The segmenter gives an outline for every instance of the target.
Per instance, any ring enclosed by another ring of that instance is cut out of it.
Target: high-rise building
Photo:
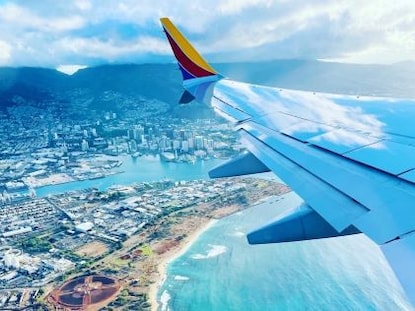
[[[130,140],[128,146],[130,154],[131,153],[133,153],[137,151],[138,150],[137,146],[137,142],[134,140]]]
[[[127,136],[129,140],[134,139],[135,139],[134,135],[134,131],[136,130],[132,129],[128,129],[127,132]]]
[[[174,130],[171,128],[167,128],[166,130],[165,128],[166,135],[168,138],[173,139],[174,137]]]
[[[170,140],[166,137],[164,136],[160,138],[159,143],[159,147],[161,151],[166,151],[164,150],[170,149],[171,145],[170,144]]]
[[[66,143],[64,142],[62,146],[62,152],[67,153],[68,151],[68,147]]]
[[[203,149],[208,149],[208,139],[204,138],[203,141]]]
[[[184,140],[183,142],[182,140],[182,151],[187,153],[189,150],[189,145],[188,141]]]
[[[161,133],[159,124],[157,124],[153,126],[154,134],[156,137],[160,137],[160,135]]]
[[[4,198],[1,192],[0,195],[0,204],[5,204],[6,203]]]
[[[81,150],[83,151],[87,151],[89,148],[89,143],[84,139],[83,138],[81,145]]]
[[[153,140],[153,128],[150,127],[148,130],[148,140],[151,141]]]
[[[208,139],[207,142],[206,150],[207,149],[209,149],[213,150],[214,148],[214,141],[212,139]]]
[[[194,140],[193,138],[189,138],[187,139],[189,151],[190,150],[194,149]]]
[[[136,126],[133,133],[133,137],[138,143],[142,143],[142,137],[144,134],[144,129],[141,125],[137,125],[139,126]]]
[[[175,150],[179,150],[181,146],[181,141],[177,140],[173,140],[173,149]]]
[[[201,136],[195,136],[194,141],[194,148],[198,150],[203,149],[203,137]]]

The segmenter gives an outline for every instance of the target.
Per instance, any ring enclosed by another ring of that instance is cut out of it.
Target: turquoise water
[[[247,244],[245,236],[247,232],[267,222],[277,214],[297,205],[300,200],[293,192],[280,199],[275,197],[266,202],[226,218],[220,220],[203,234],[189,249],[186,253],[169,265],[166,281],[158,293],[158,298],[163,302],[160,310],[193,310],[197,311],[212,310],[406,310],[413,310],[406,301],[401,288],[377,246],[363,235],[316,241],[293,243],[251,246]],[[222,160],[199,161],[194,164],[161,162],[158,157],[146,156],[134,160],[129,157],[123,157],[124,164],[119,168],[126,172],[100,179],[69,183],[44,187],[37,189],[38,196],[91,187],[96,187],[102,190],[116,184],[126,185],[143,181],[155,181],[167,178],[174,180],[186,180],[207,178],[207,172]]]
[[[247,244],[245,236],[247,232],[269,221],[277,213],[297,205],[301,200],[293,193],[289,193],[281,199],[275,197],[262,204],[220,220],[201,235],[185,254],[170,263],[166,280],[158,294],[158,298],[161,303],[160,310],[193,310],[197,311],[212,310],[376,310],[412,310],[404,295],[400,286],[378,247],[363,235],[358,235],[340,238],[292,243],[251,246]]]
[[[41,197],[50,194],[54,194],[94,187],[100,190],[104,190],[113,185],[128,185],[139,182],[158,181],[164,178],[167,178],[175,181],[186,180],[204,179],[208,178],[208,171],[212,168],[223,162],[223,160],[213,159],[206,161],[197,161],[193,164],[189,163],[177,163],[160,161],[159,157],[149,155],[134,159],[127,155],[119,158],[124,163],[117,169],[123,171],[123,173],[113,175],[100,179],[77,181],[63,184],[46,186],[36,189],[37,195]]]

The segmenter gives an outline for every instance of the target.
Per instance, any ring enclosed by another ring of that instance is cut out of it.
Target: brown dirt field
[[[103,243],[99,241],[93,241],[78,248],[75,253],[78,255],[82,256],[91,257],[93,258],[103,254],[108,251],[108,247]]]

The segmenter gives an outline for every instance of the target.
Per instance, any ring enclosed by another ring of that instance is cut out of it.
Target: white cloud
[[[235,14],[252,7],[261,6],[266,7],[270,7],[272,3],[272,1],[257,0],[248,0],[244,1],[236,0],[229,0],[227,1],[222,1],[218,4],[217,9],[221,14],[230,15]]]
[[[141,53],[164,54],[169,53],[170,49],[165,40],[147,36],[139,37],[132,43],[128,43],[118,42],[112,39],[105,41],[94,38],[90,39],[66,37],[56,43],[60,48],[60,50],[92,57],[104,57],[111,61],[115,60],[119,57],[136,53]]]
[[[82,69],[87,68],[87,66],[81,65],[60,65],[55,69],[66,74],[71,75],[75,73],[79,70]]]
[[[77,7],[82,11],[87,11],[91,9],[92,7],[92,3],[90,1],[86,0],[79,0],[75,1],[76,8]]]
[[[11,47],[5,42],[0,40],[0,65],[7,65],[9,60],[10,60],[11,54]]]
[[[43,17],[36,14],[30,10],[15,4],[7,4],[0,7],[0,19],[4,22],[10,23],[10,30],[15,32],[23,30],[26,31],[55,32],[67,31],[82,28],[85,24],[84,19],[80,16],[71,15],[59,17]]]
[[[387,63],[406,60],[415,60],[415,2],[376,0],[369,1],[347,0],[334,1],[318,0],[310,2],[279,0],[249,0],[175,1],[161,0],[155,5],[153,0],[143,0],[139,2],[132,0],[109,1],[87,0],[63,1],[44,0],[27,2],[6,2],[0,5],[0,39],[6,47],[0,51],[1,63],[12,65],[43,65],[56,67],[60,64],[100,62],[151,59],[152,55],[165,55],[166,59],[171,59],[171,54],[160,28],[159,17],[169,16],[208,59],[213,55],[215,60],[251,60],[285,58],[312,58],[353,62]]]

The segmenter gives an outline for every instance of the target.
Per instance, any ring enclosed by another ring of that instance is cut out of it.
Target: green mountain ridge
[[[67,75],[54,69],[27,67],[16,68],[6,67],[0,68],[0,110],[17,103],[16,98],[21,98],[26,101],[36,103],[51,102],[55,101],[70,104],[75,93],[89,101],[94,109],[106,109],[111,108],[111,100],[103,101],[102,99],[109,91],[122,96],[131,96],[139,98],[154,99],[168,104],[175,111],[195,110],[198,106],[185,109],[177,105],[183,90],[181,84],[181,76],[176,64],[125,64],[123,65],[105,65],[82,69],[72,75]],[[411,63],[400,63],[392,65],[366,65],[346,64],[304,60],[277,60],[273,61],[254,63],[219,63],[213,65],[220,73],[232,79],[253,83],[279,87],[322,92],[400,97],[415,97],[415,87],[412,82],[415,71],[415,66]]]

